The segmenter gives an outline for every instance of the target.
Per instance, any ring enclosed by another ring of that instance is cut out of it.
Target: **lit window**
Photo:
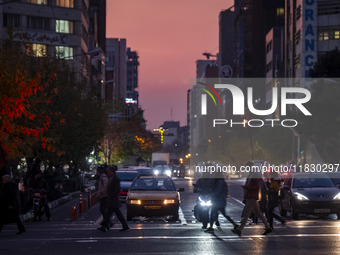
[[[70,60],[73,59],[73,49],[72,47],[60,46],[56,46],[56,55],[58,58]]]
[[[340,39],[340,31],[334,31],[334,39]]]
[[[46,56],[47,48],[47,46],[43,44],[27,44],[26,47],[26,51],[27,55],[38,57],[42,57]]]
[[[74,23],[73,21],[63,20],[56,20],[56,32],[61,33],[67,33],[72,34],[74,30]]]
[[[48,0],[27,0],[28,3],[35,4],[44,5],[48,5]]]
[[[284,8],[277,8],[277,16],[284,16]]]
[[[324,32],[324,40],[329,40],[329,32]]]
[[[56,5],[60,7],[69,8],[74,8],[74,0],[56,0]]]
[[[319,41],[323,41],[323,32],[320,32],[319,35],[318,39]]]

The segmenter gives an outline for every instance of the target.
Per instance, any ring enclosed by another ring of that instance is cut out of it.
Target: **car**
[[[153,168],[153,171],[155,175],[165,175],[171,177],[172,173],[171,168],[170,170],[169,166],[165,165],[157,165],[157,166]]]
[[[332,180],[335,185],[340,188],[340,173],[336,172],[337,173],[329,172],[327,174]]]
[[[179,192],[184,191],[183,188],[177,190],[175,185],[171,178],[167,176],[140,176],[134,180],[127,195],[126,205],[127,213],[127,220],[131,221],[133,217],[142,216],[146,217],[159,216],[172,216],[172,219],[176,221],[179,219],[179,214],[178,212],[180,204],[180,196]]]
[[[148,167],[147,167],[131,166],[126,169],[128,170],[134,170],[139,172],[140,174],[141,175],[150,176],[154,175],[154,172],[152,168]]]
[[[133,170],[118,170],[117,172],[116,170],[116,175],[120,181],[120,186],[121,190],[120,191],[120,200],[121,202],[125,202],[126,200],[127,194],[130,187],[135,178],[139,176],[141,174],[137,171]]]
[[[328,175],[320,173],[310,174],[312,173],[295,173],[285,180],[280,190],[280,195],[281,199],[279,205],[280,212],[281,216],[286,216],[288,210],[290,212],[293,219],[298,219],[299,214],[324,215],[333,214],[337,214],[339,220],[340,218],[340,191]]]

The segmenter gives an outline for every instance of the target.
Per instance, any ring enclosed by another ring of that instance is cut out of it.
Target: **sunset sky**
[[[147,130],[157,128],[165,121],[171,120],[180,121],[181,126],[186,125],[186,99],[187,91],[190,87],[190,79],[195,78],[195,60],[206,58],[201,54],[206,51],[214,54],[218,52],[218,16],[220,11],[228,8],[233,5],[233,0],[113,0],[107,0],[107,38],[126,38],[128,47],[138,52],[140,64],[139,69],[139,80],[140,106],[145,110],[144,116],[147,121]]]

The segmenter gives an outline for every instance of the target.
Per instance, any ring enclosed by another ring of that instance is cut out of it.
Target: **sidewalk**
[[[71,193],[56,200],[52,201],[48,203],[50,209],[52,209],[64,204],[73,199],[79,197],[80,193],[81,193],[80,191],[76,191],[76,192]],[[21,215],[22,221],[27,221],[33,219],[33,213],[34,212],[30,211],[29,212],[23,215]],[[95,188],[94,186],[89,186],[91,187],[87,187],[86,190],[89,189],[92,191],[96,189]]]

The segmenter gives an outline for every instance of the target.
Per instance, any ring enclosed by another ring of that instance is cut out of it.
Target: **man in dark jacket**
[[[98,230],[105,232],[110,228],[110,220],[113,214],[114,212],[122,225],[122,229],[119,231],[125,231],[129,229],[130,229],[126,221],[119,208],[120,206],[119,194],[120,192],[120,181],[118,177],[116,176],[115,172],[117,169],[116,165],[112,167],[108,167],[107,170],[107,176],[109,177],[109,181],[107,187],[107,206],[106,217],[105,217],[103,222],[102,227],[98,228]]]
[[[221,176],[217,176],[214,180],[213,191],[211,195],[212,197],[212,204],[213,204],[211,213],[210,222],[210,226],[207,230],[206,232],[213,232],[213,224],[215,221],[216,225],[216,226],[220,226],[218,219],[218,216],[219,212],[231,223],[233,224],[234,228],[237,228],[238,226],[232,219],[229,215],[226,214],[225,208],[227,204],[226,197],[228,194],[228,188],[222,174],[219,175]]]
[[[237,228],[232,230],[232,232],[240,236],[243,229],[247,222],[247,220],[252,213],[254,213],[256,217],[260,218],[265,225],[266,229],[263,235],[268,235],[266,234],[273,232],[267,220],[263,214],[259,206],[258,200],[260,199],[259,195],[260,189],[260,183],[262,179],[261,172],[257,169],[251,167],[254,166],[253,162],[249,162],[245,165],[251,169],[250,173],[243,188],[244,188],[244,196],[245,206],[243,211],[243,215],[240,226]]]
[[[21,234],[21,233],[25,232],[25,228],[19,216],[20,214],[20,210],[19,193],[17,185],[11,181],[11,179],[10,175],[6,175],[2,176],[2,184],[0,192],[1,199],[0,218],[0,233],[2,229],[4,224],[13,222],[17,224],[18,230],[17,234]]]

